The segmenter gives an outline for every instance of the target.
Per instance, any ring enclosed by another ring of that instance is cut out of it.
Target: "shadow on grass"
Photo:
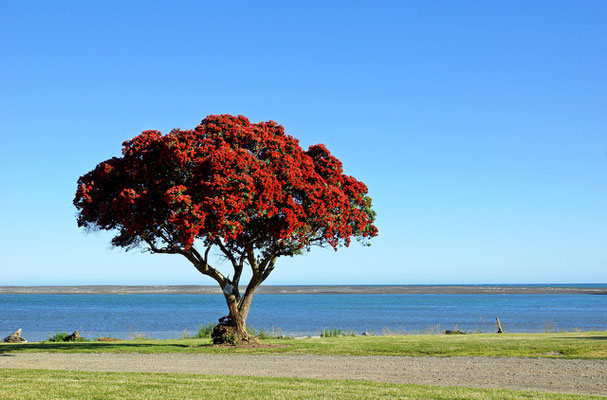
[[[55,343],[49,342],[41,343],[29,343],[10,345],[4,345],[0,346],[0,356],[10,355],[6,353],[13,353],[23,351],[54,351],[63,352],[67,351],[80,352],[90,352],[99,351],[110,352],[114,351],[119,352],[130,351],[137,352],[138,349],[146,349],[146,352],[154,352],[154,348],[161,348],[165,349],[176,348],[193,348],[198,347],[202,348],[212,346],[208,343],[192,344],[164,343],[126,343],[114,342],[110,343],[98,342]]]
[[[607,340],[607,336],[568,336],[564,337],[556,337],[552,339],[560,340],[564,339],[571,340],[590,339],[588,340]]]

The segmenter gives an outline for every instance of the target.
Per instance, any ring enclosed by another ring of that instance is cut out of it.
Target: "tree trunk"
[[[244,294],[240,298],[238,287],[242,265],[244,261],[244,254],[240,258],[240,263],[237,263],[235,258],[224,248],[220,246],[225,254],[232,262],[235,273],[233,282],[226,278],[217,271],[206,264],[206,261],[198,267],[199,271],[214,278],[220,285],[227,303],[229,311],[229,315],[226,320],[220,318],[220,324],[215,327],[212,335],[214,343],[234,343],[237,341],[257,341],[255,337],[247,332],[247,328],[246,321],[251,304],[253,296],[256,290],[267,277],[274,268],[277,257],[276,255],[265,259],[262,263],[258,263],[256,259],[252,248],[249,249],[248,256],[248,260],[253,270],[253,274]]]
[[[253,284],[249,284],[246,291],[244,295],[241,299],[238,305],[238,309],[241,316],[246,321],[251,304],[253,296],[255,292],[259,285],[259,283],[254,282]]]
[[[229,324],[234,327],[235,333],[237,335],[238,341],[249,341],[251,338],[247,331],[246,326],[246,312],[244,315],[240,309],[239,311],[238,305],[236,299],[234,295],[228,295],[226,299],[230,313],[229,318]]]
[[[234,294],[226,295],[226,299],[230,313],[230,319],[234,325],[238,339],[238,340],[249,341],[256,341],[256,338],[248,333],[247,330],[246,321],[251,304],[254,293],[263,280],[261,274],[254,272],[252,277],[243,296],[238,301]]]

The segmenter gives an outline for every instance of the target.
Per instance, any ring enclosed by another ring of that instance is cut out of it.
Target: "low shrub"
[[[331,337],[338,337],[355,336],[355,334],[352,330],[346,331],[342,331],[341,329],[333,328],[333,330],[321,330],[320,336],[324,338]]]
[[[75,338],[70,334],[66,332],[56,332],[55,334],[49,337],[46,341],[51,342],[79,342],[88,341],[88,340],[82,337]]]
[[[65,332],[56,332],[56,333],[48,338],[47,341],[52,342],[64,342],[68,341],[67,339],[70,335],[69,333]]]
[[[197,332],[191,337],[194,338],[211,338],[211,335],[216,324],[209,322],[208,324],[202,325],[199,326]]]
[[[238,337],[236,333],[234,332],[227,332],[224,336],[224,343],[233,345],[237,345],[238,343]]]

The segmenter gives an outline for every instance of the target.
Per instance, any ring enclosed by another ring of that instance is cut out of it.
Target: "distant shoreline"
[[[607,295],[607,287],[549,286],[467,285],[300,285],[268,285],[259,287],[257,294],[588,294]],[[0,294],[126,294],[221,294],[219,286],[200,285],[82,285],[80,286],[0,286]],[[245,286],[240,291],[244,292]]]

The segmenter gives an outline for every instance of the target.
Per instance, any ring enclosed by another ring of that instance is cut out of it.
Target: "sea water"
[[[258,294],[254,298],[247,323],[257,329],[291,336],[319,335],[321,330],[334,328],[357,333],[439,333],[451,328],[469,332],[496,332],[495,317],[499,317],[506,332],[531,332],[589,330],[607,330],[607,296],[586,294],[344,294],[336,295]],[[22,336],[31,341],[43,340],[59,331],[72,332],[77,329],[84,337],[109,336],[124,339],[143,336],[150,338],[177,338],[194,333],[199,325],[217,321],[219,317],[228,314],[223,295],[148,294],[110,295],[6,294],[0,296],[0,339],[19,328],[23,329]]]

